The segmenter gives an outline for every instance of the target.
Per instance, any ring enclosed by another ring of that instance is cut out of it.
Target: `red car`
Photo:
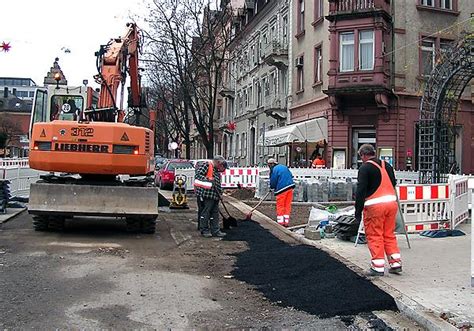
[[[164,189],[166,187],[173,187],[175,176],[175,169],[180,168],[193,168],[193,164],[190,161],[181,159],[173,159],[175,160],[170,160],[164,163],[164,164],[160,169],[155,172],[155,183],[160,189]]]

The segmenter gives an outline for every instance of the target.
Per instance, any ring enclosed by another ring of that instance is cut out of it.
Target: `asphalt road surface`
[[[195,210],[162,210],[155,235],[128,234],[125,230],[125,221],[90,218],[68,221],[64,232],[34,232],[29,214],[24,213],[0,226],[0,328],[34,329],[79,328],[159,329],[208,328],[265,328],[351,330],[367,328],[388,329],[386,322],[394,326],[414,327],[398,313],[389,309],[375,314],[383,317],[383,322],[370,310],[393,308],[392,300],[365,280],[361,280],[348,269],[336,262],[337,275],[352,282],[361,296],[366,295],[359,310],[356,299],[351,309],[347,309],[348,301],[337,303],[337,299],[327,299],[331,291],[325,283],[313,283],[304,275],[315,271],[297,268],[292,277],[278,278],[278,271],[287,259],[297,259],[301,252],[306,257],[312,252],[306,247],[297,248],[274,237],[255,223],[231,229],[226,240],[202,238],[196,230]],[[287,288],[303,288],[311,286],[314,306],[306,294],[301,305],[291,296],[308,292],[299,290],[292,292]],[[262,247],[271,255],[282,254],[281,264],[263,254]],[[372,296],[376,305],[366,304]],[[262,230],[261,241],[256,237]],[[330,308],[324,310],[326,300]],[[329,266],[323,271],[330,274]],[[285,247],[291,249],[284,254]]]

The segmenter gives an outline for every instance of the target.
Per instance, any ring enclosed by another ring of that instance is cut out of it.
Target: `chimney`
[[[14,88],[12,89],[12,93],[15,97],[17,94],[16,92],[17,92],[16,88]]]
[[[8,94],[9,90],[8,87],[4,87],[4,91],[3,96],[4,98],[8,98]]]

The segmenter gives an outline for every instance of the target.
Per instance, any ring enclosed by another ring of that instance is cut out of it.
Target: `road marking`
[[[120,244],[103,242],[105,243],[85,243],[65,242],[52,242],[47,245],[54,246],[61,246],[79,248],[89,248],[102,247],[106,247],[117,248],[122,247]]]

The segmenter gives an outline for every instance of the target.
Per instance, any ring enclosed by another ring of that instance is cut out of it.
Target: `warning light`
[[[139,154],[139,150],[138,147],[136,147],[133,152],[134,155],[138,155]]]

